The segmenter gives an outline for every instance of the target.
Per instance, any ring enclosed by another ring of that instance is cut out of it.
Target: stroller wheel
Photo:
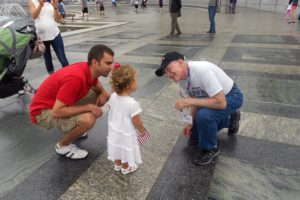
[[[27,91],[31,93],[35,93],[36,91],[36,90],[32,85],[27,82],[24,87],[24,91]]]

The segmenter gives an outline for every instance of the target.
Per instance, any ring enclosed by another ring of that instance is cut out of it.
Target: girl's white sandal
[[[127,174],[131,173],[137,170],[138,169],[138,165],[133,165],[135,166],[130,166],[127,168],[126,169],[122,168],[121,170],[122,174],[126,175]]]

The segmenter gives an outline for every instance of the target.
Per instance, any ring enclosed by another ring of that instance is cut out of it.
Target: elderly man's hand
[[[177,101],[175,105],[175,108],[180,111],[182,111],[182,109],[188,107],[189,106],[189,102],[187,101],[190,99],[181,99],[177,100]]]
[[[96,104],[97,106],[102,107],[108,100],[110,96],[110,94],[106,92],[102,92],[98,97]]]
[[[191,135],[192,131],[192,129],[193,125],[191,124],[185,124],[184,128],[183,129],[183,134],[188,137]]]

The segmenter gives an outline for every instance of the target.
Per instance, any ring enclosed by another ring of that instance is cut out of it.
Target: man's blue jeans
[[[63,67],[69,65],[68,61],[65,54],[64,46],[62,38],[60,33],[53,39],[55,40],[45,41],[44,40],[44,44],[46,48],[46,50],[44,54],[44,57],[45,63],[48,73],[53,73],[54,71],[54,67],[53,65],[51,52],[50,45],[51,45],[56,54],[58,59]]]
[[[209,150],[213,149],[213,148],[217,147],[217,132],[223,128],[229,128],[229,119],[230,115],[234,113],[237,109],[241,107],[243,103],[243,95],[238,87],[234,84],[232,89],[226,96],[227,105],[225,109],[221,110],[205,108],[198,108],[194,121],[191,138],[198,141],[198,147],[202,149]]]
[[[208,6],[208,10],[210,25],[210,27],[209,31],[214,33],[215,31],[216,33],[215,26],[215,18],[217,7],[215,6]]]

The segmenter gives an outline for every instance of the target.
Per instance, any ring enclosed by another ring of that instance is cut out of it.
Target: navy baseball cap
[[[162,58],[161,64],[159,68],[155,71],[155,74],[160,77],[161,76],[163,76],[164,72],[164,71],[169,64],[173,61],[180,59],[184,60],[184,56],[181,54],[177,52],[173,51],[174,52],[169,52],[165,54]]]

